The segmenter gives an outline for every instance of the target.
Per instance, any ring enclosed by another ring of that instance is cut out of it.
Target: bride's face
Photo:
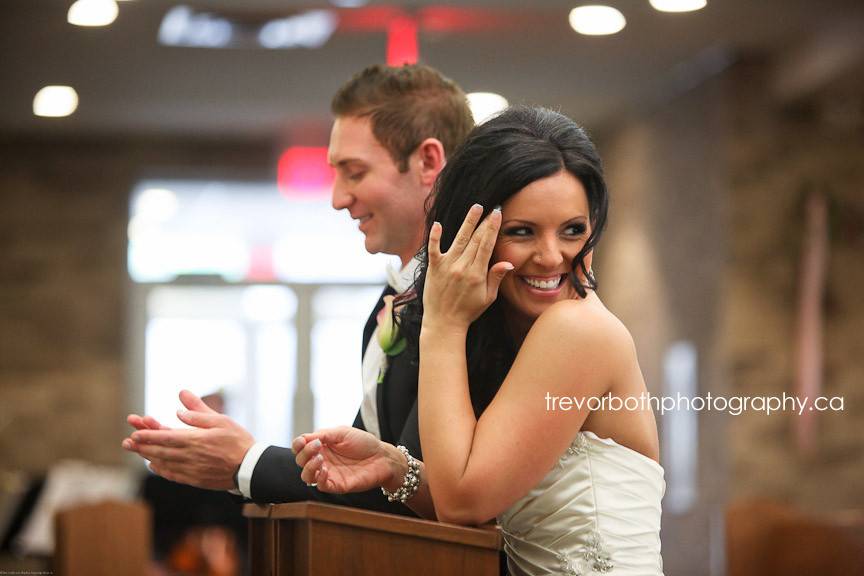
[[[577,292],[568,278],[573,260],[589,237],[591,229],[587,196],[582,183],[565,169],[555,175],[533,182],[508,199],[502,206],[502,223],[492,258],[492,262],[509,261],[515,268],[506,275],[499,289],[499,296],[506,304],[507,313],[515,316],[514,320],[531,323],[546,309],[557,301],[576,298]],[[591,254],[585,257],[586,268],[591,268]]]

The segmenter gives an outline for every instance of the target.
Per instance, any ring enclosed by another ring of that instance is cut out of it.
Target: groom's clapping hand
[[[194,394],[185,390],[180,393],[180,399],[185,409],[178,411],[178,419],[193,428],[187,429],[172,429],[164,426],[150,416],[128,415],[127,422],[137,430],[122,442],[122,448],[135,453],[150,461],[150,469],[155,473],[169,480],[207,489],[222,490],[235,489],[235,475],[247,451],[254,443],[254,439],[248,431],[228,417],[213,410]]]

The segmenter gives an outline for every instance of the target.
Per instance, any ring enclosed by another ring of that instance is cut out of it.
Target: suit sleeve
[[[403,505],[389,502],[379,489],[356,493],[339,495],[322,493],[315,488],[306,485],[300,478],[301,468],[296,464],[293,452],[287,448],[270,446],[262,454],[254,471],[251,482],[252,501],[260,503],[275,503],[305,501],[309,500],[401,515],[416,516],[410,509]]]
[[[403,505],[389,502],[379,489],[356,493],[340,495],[323,493],[303,482],[300,477],[302,470],[296,463],[293,451],[288,448],[269,446],[261,455],[254,469],[250,483],[252,500],[258,503],[276,503],[306,501],[315,501],[401,515],[416,516],[410,509]],[[356,428],[365,429],[359,411],[353,424]]]

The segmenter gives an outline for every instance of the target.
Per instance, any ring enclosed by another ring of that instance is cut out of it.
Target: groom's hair
[[[446,157],[450,156],[463,141],[475,124],[465,94],[457,84],[429,66],[414,64],[395,67],[376,65],[368,67],[356,74],[336,92],[331,103],[331,110],[335,117],[370,117],[374,137],[386,148],[401,172],[407,171],[409,157],[426,138],[436,138],[442,143]]]

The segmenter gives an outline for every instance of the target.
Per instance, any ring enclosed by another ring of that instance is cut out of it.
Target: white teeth
[[[539,280],[527,277],[521,277],[526,283],[535,288],[549,290],[554,289],[558,287],[561,281],[562,276],[558,276],[548,280]]]

